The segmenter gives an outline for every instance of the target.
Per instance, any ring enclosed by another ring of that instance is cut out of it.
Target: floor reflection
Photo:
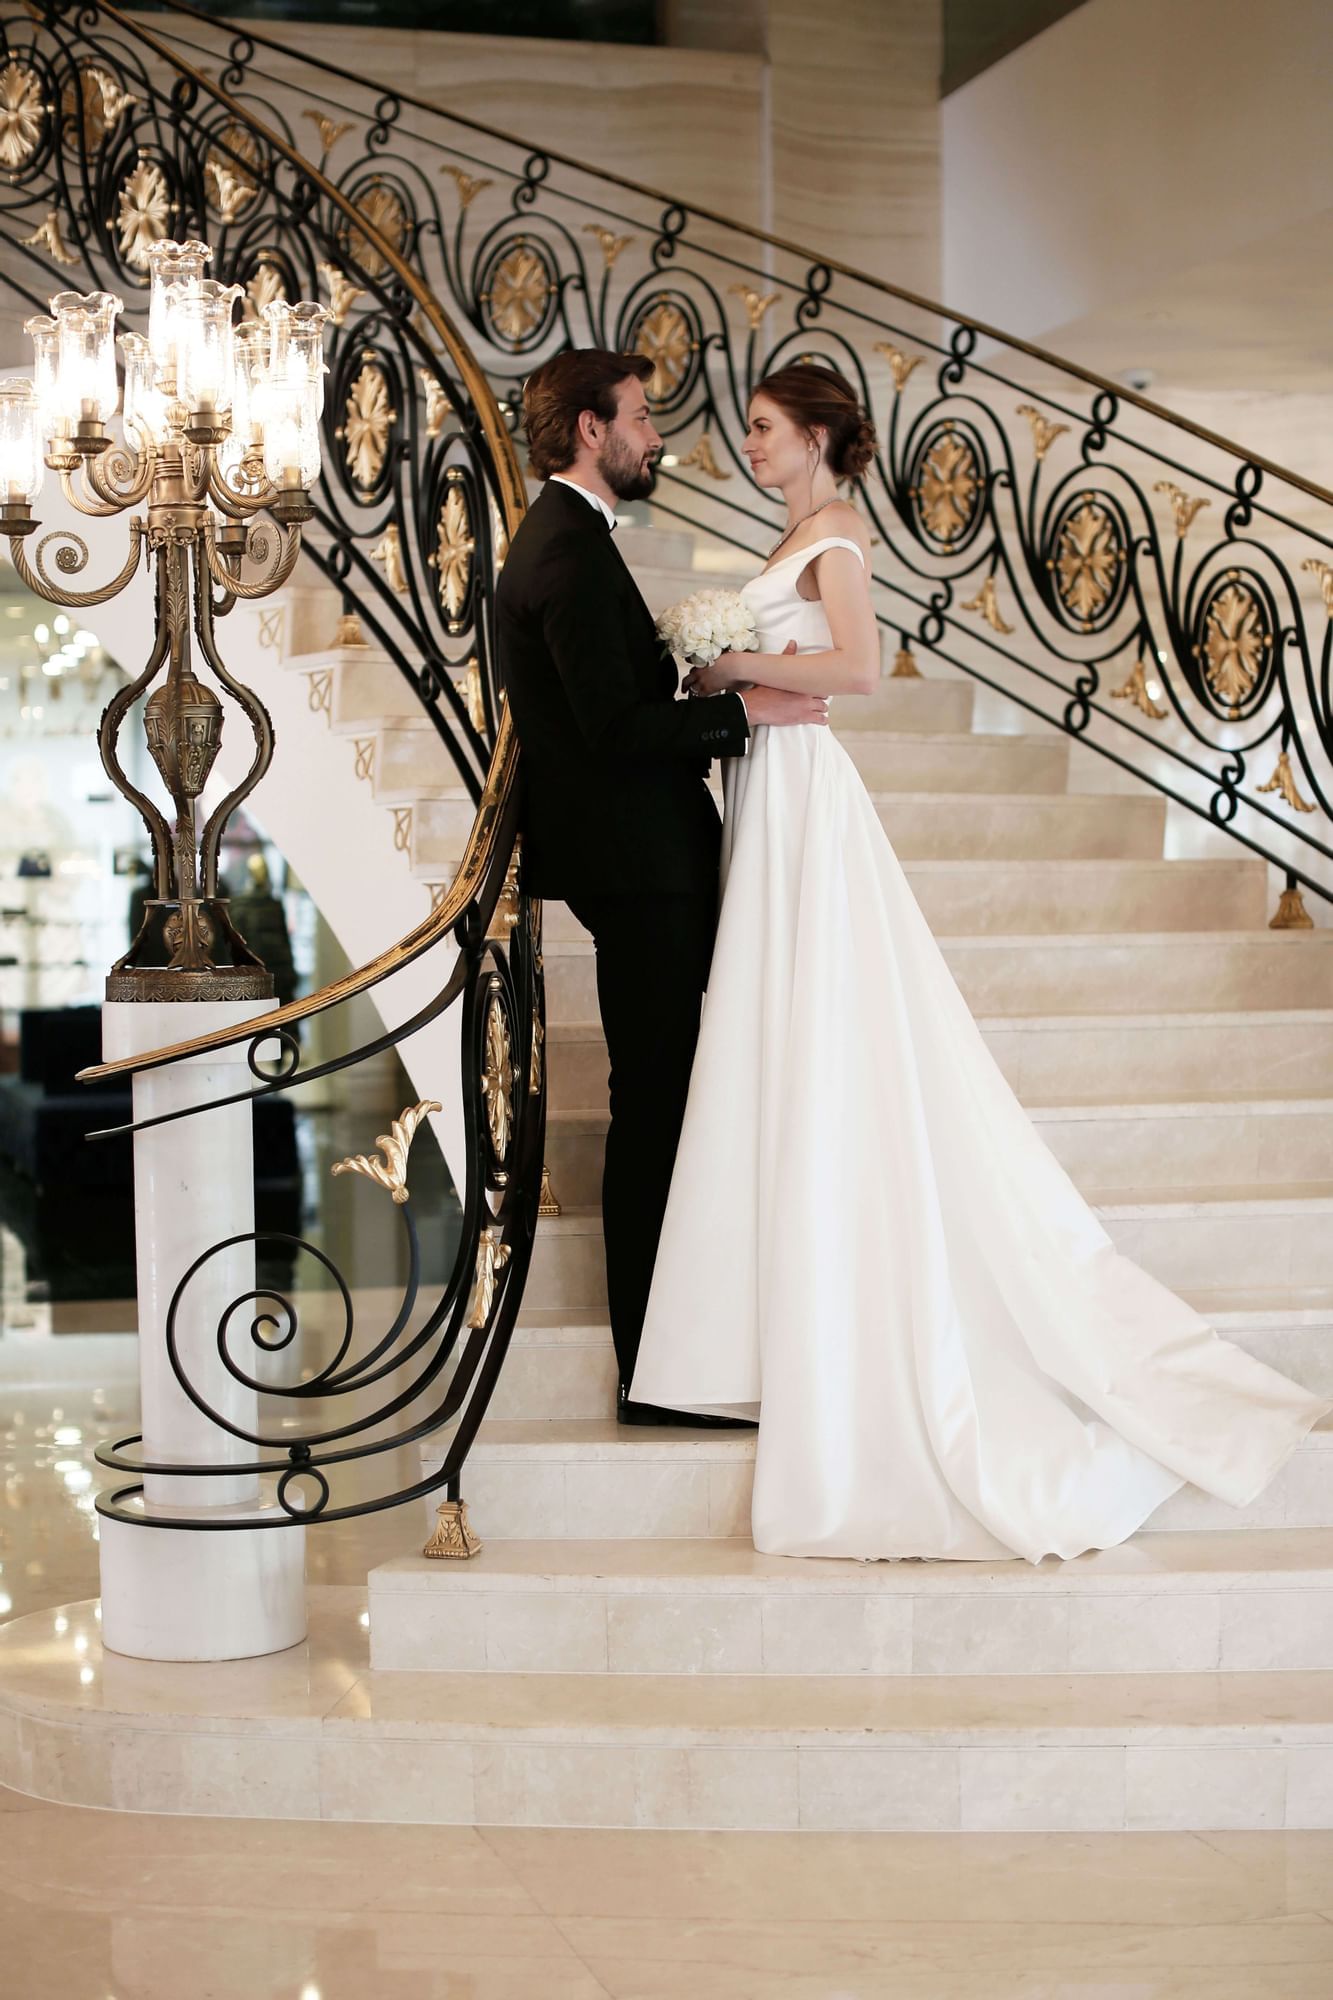
[[[919,1836],[553,1832],[107,1815],[0,1793],[0,1987],[15,2000],[669,2000],[1257,2000],[1322,2000],[1333,1988],[1333,1835]],[[20,1301],[6,1307],[0,1337],[0,1434],[5,1504],[0,1513],[0,1617],[96,1596],[95,1441],[137,1427],[136,1344],[110,1309],[79,1308],[82,1330],[57,1331]],[[361,1585],[369,1567],[417,1539],[420,1519],[401,1509],[309,1532],[308,1572],[313,1581]],[[359,1471],[361,1481],[410,1475],[411,1457],[402,1452]],[[314,1310],[307,1367],[323,1335]]]

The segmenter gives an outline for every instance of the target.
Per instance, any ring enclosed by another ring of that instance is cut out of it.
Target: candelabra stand
[[[195,423],[178,443],[145,444],[133,455],[88,425],[46,458],[71,506],[87,516],[116,516],[147,500],[147,511],[129,520],[129,551],[121,572],[101,588],[77,590],[64,583],[88,565],[88,544],[67,530],[43,537],[29,561],[26,544],[37,526],[24,501],[0,506],[0,523],[21,581],[53,605],[84,608],[108,601],[130,582],[145,555],[156,571],[156,629],[149,659],[136,679],[121,688],[107,705],[98,733],[101,762],[118,790],[138,808],[152,841],[155,892],[137,936],[106,977],[107,1000],[251,1000],[272,998],[272,978],[235,928],[218,885],[219,850],[226,823],[269,768],[273,747],[272,723],[262,700],[229,671],[217,647],[214,623],[240,599],[260,598],[280,588],[291,575],[301,548],[301,527],[314,511],[296,470],[285,484],[267,480],[261,460],[251,453],[228,478],[217,462],[217,446],[229,433]],[[197,671],[196,656],[247,717],[255,750],[247,774],[213,809],[200,832],[195,811],[221,746],[223,702]],[[128,776],[117,753],[120,730],[129,708],[162,675],[143,712],[147,744],[175,808],[174,826]],[[166,967],[138,964],[135,960],[160,917],[170,958]],[[241,579],[245,559],[261,566],[258,578]],[[232,963],[216,963],[219,946],[227,949]],[[253,519],[263,510],[273,524]]]
[[[277,591],[293,573],[319,467],[325,306],[274,301],[261,324],[232,324],[241,289],[204,278],[207,244],[166,242],[151,245],[148,335],[124,334],[123,444],[105,428],[121,397],[114,327],[123,302],[109,294],[59,294],[27,327],[35,347],[34,378],[0,381],[0,526],[21,581],[51,604],[80,609],[106,602],[127,587],[145,558],[155,571],[155,625],[147,662],[110,700],[99,725],[100,758],[113,784],[141,813],[152,845],[155,890],[136,938],[107,975],[102,1037],[108,1058],[136,1056],[180,1039],[176,1002],[189,1001],[200,1034],[260,1017],[273,1005],[273,979],[233,924],[219,886],[219,852],[228,820],[270,767],[272,722],[260,698],[228,670],[215,639],[215,622],[237,603]],[[100,1539],[104,1645],[141,1658],[191,1660],[235,1658],[289,1647],[305,1632],[304,1540],[255,1471],[250,1444],[258,1422],[258,1382],[229,1366],[217,1334],[238,1299],[255,1299],[253,1135],[243,1084],[246,1048],[242,1043],[134,1078],[134,1162],[143,1478],[135,1519],[106,1519]],[[28,545],[39,527],[31,511],[46,472],[57,474],[66,502],[85,517],[130,517],[124,567],[100,588],[77,587],[91,557],[84,537],[65,528]],[[198,825],[197,812],[221,745],[225,695],[247,717],[254,747],[246,773]],[[122,723],[142,696],[147,746],[173,804],[174,822],[129,778],[118,753]],[[175,1467],[217,1468],[205,1503]],[[170,957],[165,967],[139,962],[159,926]],[[206,1262],[198,1284],[177,1311],[182,1276]]]

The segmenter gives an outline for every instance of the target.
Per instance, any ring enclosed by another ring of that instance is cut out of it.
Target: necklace
[[[808,512],[789,527],[769,552],[766,562],[771,562],[776,553],[797,529],[816,514],[833,502],[826,501]]]

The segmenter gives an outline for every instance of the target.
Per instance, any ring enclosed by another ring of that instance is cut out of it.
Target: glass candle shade
[[[49,302],[57,324],[55,403],[57,415],[67,421],[71,433],[81,420],[103,428],[115,410],[119,392],[115,361],[115,321],[124,304],[118,296],[100,292],[84,295],[63,291]]]
[[[280,388],[302,391],[311,385],[315,399],[315,415],[322,414],[324,361],[322,351],[323,328],[331,317],[330,309],[316,302],[303,301],[294,306],[280,300],[271,302],[264,310],[269,332],[268,376],[271,383]]]
[[[43,473],[40,400],[34,382],[25,378],[0,379],[0,502],[27,510],[35,500],[41,488]]]
[[[308,405],[315,420],[322,416],[324,408],[324,376],[328,371],[323,352],[323,330],[332,317],[330,309],[317,302],[301,301],[292,309],[291,352],[299,366],[307,396]]]
[[[57,434],[60,426],[56,394],[58,346],[58,327],[54,318],[46,315],[34,315],[25,321],[24,330],[32,341],[34,357],[33,383],[38,399],[43,438],[50,438]]]
[[[318,479],[320,468],[319,421],[324,402],[322,336],[332,312],[319,302],[303,301],[295,306],[276,300],[264,308],[270,336],[265,392],[265,464],[268,477],[275,483],[291,484],[295,476],[307,489]]]
[[[258,441],[262,428],[261,410],[267,375],[268,329],[256,321],[244,321],[234,329],[232,342],[233,356],[232,431],[244,450]]]
[[[182,242],[171,239],[164,239],[150,245],[146,252],[151,281],[148,338],[165,386],[174,384],[177,355],[176,308],[181,297],[203,280],[205,264],[213,257],[211,247],[196,238]]]
[[[121,336],[119,342],[125,368],[124,424],[127,435],[137,448],[148,446],[160,447],[170,435],[171,426],[167,400],[158,386],[158,372],[149,341],[143,335],[128,333]]]
[[[203,278],[183,288],[169,287],[182,293],[172,304],[176,342],[178,400],[190,414],[216,421],[218,413],[231,409],[233,394],[233,307],[244,294],[243,287]]]

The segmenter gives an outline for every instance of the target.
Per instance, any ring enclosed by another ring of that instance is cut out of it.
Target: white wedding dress
[[[726,762],[722,909],[690,1093],[631,1397],[684,1410],[760,1417],[751,1529],[764,1553],[873,1559],[1069,1556],[1121,1542],[1185,1481],[1238,1506],[1251,1501],[1329,1406],[1219,1337],[1191,1308],[1122,1256],[1037,1134],[990,1054],[927,927],[853,763],[829,729],[756,729],[747,756]],[[813,554],[854,543],[830,535],[780,560],[745,586],[765,652],[827,650],[832,642],[821,604],[800,597],[796,581]]]

